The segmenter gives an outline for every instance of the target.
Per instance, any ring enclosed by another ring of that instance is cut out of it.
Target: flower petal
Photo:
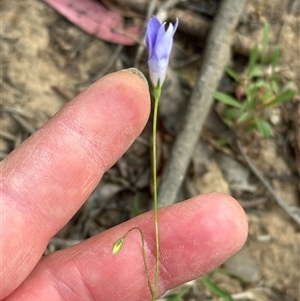
[[[159,60],[166,59],[170,60],[169,59],[170,53],[172,48],[173,40],[173,30],[172,28],[168,28],[168,29],[158,42],[158,39],[153,50]]]
[[[157,33],[161,25],[160,21],[154,16],[149,20],[149,22],[148,23],[145,38],[146,36],[146,46],[149,52],[149,55],[153,54],[152,53],[153,48],[155,44],[157,36]]]
[[[178,17],[177,19],[176,17],[176,21],[174,25],[173,26],[173,35],[174,35],[178,27],[179,23]]]
[[[166,76],[169,60],[168,58],[163,58],[165,59],[159,58],[157,57],[155,53],[154,53],[152,57],[148,59],[149,72],[151,80],[155,87],[158,83],[162,84],[164,81]]]

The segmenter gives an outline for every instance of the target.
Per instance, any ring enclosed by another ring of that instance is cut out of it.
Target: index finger
[[[146,122],[150,111],[149,93],[147,87],[140,78],[130,72],[118,72],[106,76],[90,87],[69,103],[52,118],[47,124],[23,143],[1,163],[2,178],[1,197],[1,247],[1,265],[0,290],[2,299],[13,291],[28,275],[40,258],[49,240],[59,229],[63,227],[80,207],[96,186],[104,172],[116,162],[140,133]]]

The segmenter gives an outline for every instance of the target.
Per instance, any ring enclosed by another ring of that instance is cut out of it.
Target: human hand
[[[116,300],[147,300],[151,298],[147,283],[141,249],[141,242],[139,234],[134,232],[128,236],[122,250],[116,254],[112,254],[112,245],[129,229],[138,226],[143,232],[145,237],[146,255],[149,263],[150,273],[153,273],[155,253],[155,241],[153,219],[153,213],[148,212],[67,249],[55,252],[46,257],[42,255],[50,239],[65,225],[81,206],[96,186],[104,173],[119,159],[142,130],[149,116],[150,100],[148,89],[142,80],[134,74],[127,72],[118,72],[106,76],[94,84],[61,109],[47,124],[25,141],[1,163],[1,259],[0,297],[6,301]],[[160,246],[160,265],[159,294],[163,294],[166,290],[197,277],[218,266],[242,247],[247,235],[247,221],[243,210],[233,198],[219,194],[211,194],[196,197],[184,202],[159,210]]]

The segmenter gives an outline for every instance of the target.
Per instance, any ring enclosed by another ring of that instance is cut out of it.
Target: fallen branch
[[[284,211],[300,226],[300,219],[299,208],[294,208],[299,210],[298,211],[298,212],[291,207],[286,204],[276,192],[273,188],[269,182],[264,176],[262,172],[256,167],[252,161],[245,152],[239,140],[238,139],[236,144],[239,150],[247,164],[251,170],[255,175],[258,178],[268,191],[271,196]]]
[[[163,172],[161,183],[158,196],[160,207],[169,205],[174,203],[179,189],[183,181],[195,146],[200,134],[204,122],[213,102],[212,94],[216,89],[223,73],[224,68],[228,62],[230,55],[230,49],[234,30],[244,6],[246,0],[224,0],[220,6],[207,41],[203,58],[203,62],[197,82],[192,93],[181,132],[177,136],[168,162]]]

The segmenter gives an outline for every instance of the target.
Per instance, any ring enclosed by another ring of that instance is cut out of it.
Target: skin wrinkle
[[[70,280],[65,276],[69,273],[65,273],[62,278],[61,273],[56,273],[57,269],[55,266],[50,265],[46,265],[43,271],[43,281],[44,285],[43,286],[47,292],[50,288],[58,297],[57,299],[52,298],[46,300],[63,300],[67,301],[74,300],[82,300],[82,296],[86,297],[89,296],[92,298],[88,299],[92,301],[94,300],[91,295],[90,292],[86,286],[84,281],[79,270],[77,268],[75,263],[72,267],[72,273],[76,272]],[[79,294],[79,288],[82,288],[83,286],[84,294]],[[73,278],[77,279],[76,286],[74,286],[72,280]],[[47,297],[50,297],[48,293],[47,294]],[[68,260],[66,257],[66,263]],[[79,278],[80,284],[78,281]]]
[[[44,175],[44,170],[52,163],[51,160],[44,160],[50,156],[45,156],[45,153],[37,150],[36,151],[32,151],[30,156],[26,156],[27,161],[22,160],[21,166],[15,169],[15,172],[12,176],[11,172],[10,175],[6,180],[4,184],[6,190],[10,189],[13,194],[12,198],[20,204],[27,208],[32,206],[36,206],[40,202],[27,202],[28,198],[31,194],[32,189],[35,191],[42,188],[35,185],[35,180],[40,180],[40,176],[37,175],[41,173]],[[23,194],[27,195],[26,204],[21,201],[23,200],[25,201],[24,197],[20,195],[20,191]],[[43,164],[39,164],[34,160],[30,160],[30,158],[34,158],[36,157],[41,158],[38,162]],[[30,150],[27,151],[27,147],[25,152],[30,154]],[[32,172],[27,172],[31,168]],[[24,176],[25,171],[28,175]],[[37,149],[33,147],[31,150]],[[46,186],[46,193],[48,189]],[[38,144],[41,141],[37,141]],[[28,178],[32,180],[28,181]]]
[[[8,237],[5,244],[9,244],[12,246],[12,250],[16,252],[14,256],[10,261],[10,266],[16,261],[20,261],[19,269],[23,269],[27,267],[27,260],[23,260],[31,256],[31,252],[35,249],[34,239],[29,239],[18,232],[14,235],[9,233],[15,228],[8,228],[10,229],[3,234],[3,238]],[[23,213],[16,209],[12,212],[14,212],[14,223],[17,228],[23,228],[27,227],[27,222],[31,222],[26,220],[27,215]],[[3,201],[2,206],[8,207],[8,205],[5,206],[5,203],[10,205],[18,203],[14,202],[12,197],[5,192],[6,196],[7,197],[3,197]],[[9,214],[4,215],[5,209],[2,214],[3,217],[2,224],[9,223],[7,219],[9,216]],[[35,236],[38,231],[30,232],[30,238]],[[37,230],[43,230],[43,222]],[[5,263],[4,268],[7,267]]]
[[[109,162],[115,161],[115,155],[113,158],[110,149],[105,146],[114,145],[118,145],[125,139],[129,140],[130,137],[130,145],[134,140],[133,134],[134,128],[129,125],[122,129],[122,137],[120,137],[120,133],[112,130],[109,137],[109,141],[107,141],[106,145],[102,145],[102,141],[99,138],[100,134],[95,136],[94,130],[87,127],[84,128],[85,136],[89,136],[88,142],[90,143],[86,147],[90,153],[91,157],[97,158],[99,161],[99,153],[102,153],[104,158]],[[108,165],[103,161],[101,169],[106,170],[111,167],[112,163]],[[123,108],[121,112],[125,112],[122,114],[128,119],[132,119],[135,116],[131,116],[128,118],[128,113]],[[76,122],[78,122],[79,118],[74,120],[74,128],[77,129]],[[105,106],[102,106],[102,113],[105,114]],[[107,126],[103,127],[103,131],[107,131]],[[108,123],[103,121],[99,120],[99,123]],[[90,165],[95,166],[95,164],[93,163]],[[120,116],[120,110],[118,114]],[[97,163],[99,167],[99,162],[97,162]],[[121,153],[119,157],[121,157]]]
[[[57,278],[57,277],[54,271],[50,268],[49,267],[46,271],[46,273],[48,276],[49,277],[44,277],[48,280],[47,283],[49,283],[49,284],[50,289],[52,286],[57,296],[59,296],[59,300],[62,301],[68,301],[70,300],[70,296],[66,295],[65,290],[62,288],[64,287],[68,289],[69,290],[73,291],[66,283],[65,281],[59,281],[62,279]],[[50,274],[50,278],[49,276]]]
[[[171,284],[174,279],[174,278],[179,280],[181,278],[180,273],[175,272],[174,266],[167,266],[161,271],[160,278],[160,285],[162,280],[164,280],[164,288],[169,290],[172,286]],[[169,252],[166,252],[166,255],[164,260],[162,256],[161,262],[168,262],[170,257],[171,258],[172,258],[172,254],[174,250],[174,248],[176,248],[176,252],[179,253],[179,249],[182,249],[184,254],[185,253],[187,252],[185,251],[190,249],[189,244],[190,240],[185,244],[186,239],[183,239],[178,233],[174,235],[175,238],[174,241],[183,241],[183,243],[179,245],[177,244],[173,247],[168,246],[168,248]],[[194,264],[193,260],[192,258],[195,257],[195,263],[197,258],[201,252],[199,249],[195,250],[194,248],[193,252],[189,252],[189,258],[192,259],[192,260],[189,260],[190,264],[188,266],[186,262],[185,261],[186,266],[185,267],[186,270],[193,271],[199,273],[199,269]],[[179,255],[178,259],[180,260],[183,257]],[[174,274],[178,275],[178,277],[174,276]],[[161,255],[164,255],[163,254],[161,251]],[[174,233],[176,232],[170,231]]]
[[[171,283],[172,279],[170,272],[171,266],[166,263],[169,263],[169,258],[173,258],[172,257],[173,250],[171,250],[163,248],[164,244],[165,243],[161,243],[160,254],[161,260],[159,269],[160,273],[159,287],[159,291],[164,291],[169,289],[172,287]],[[178,233],[174,232],[172,228],[170,227],[168,223],[164,223],[163,220],[161,226],[160,224],[160,229],[164,229],[162,231],[171,233],[170,237],[178,237]],[[161,264],[161,262],[165,263],[167,264]],[[165,260],[162,259],[166,258],[165,259]]]
[[[84,290],[85,292],[87,292],[82,295],[90,299],[86,300],[88,301],[95,301],[98,299],[94,298],[95,297],[91,294],[90,287],[89,289],[88,283],[83,275],[81,274],[80,269],[78,269],[76,264],[75,263],[74,268],[75,270],[79,276],[80,281]]]
[[[162,260],[160,263],[160,265],[159,270],[160,272],[159,277],[160,275],[159,282],[159,290],[157,290],[161,293],[166,291],[172,287],[171,281],[173,280],[170,274],[171,264],[170,266],[168,258],[170,258],[170,256],[168,256],[169,252],[164,252],[160,250],[161,258],[166,258],[166,260]]]
[[[97,262],[97,272],[93,274],[93,278],[91,274],[91,273],[88,272],[84,274],[82,269],[78,268],[78,267],[82,261],[82,255],[78,258],[74,265],[76,270],[80,273],[82,283],[83,283],[84,287],[88,290],[89,294],[93,299],[91,300],[95,300],[99,299],[90,291],[92,291],[94,287],[94,283],[98,284],[101,283],[101,285],[105,285],[106,279],[101,272],[103,268],[104,269],[108,269],[107,268],[104,263],[100,259],[99,261],[99,256],[93,251],[83,251],[85,252],[80,254],[84,254],[88,259],[86,260]],[[114,277],[110,279],[114,279],[115,276],[115,275],[111,275],[114,276]],[[84,270],[85,273],[87,271],[85,270]],[[102,260],[104,256],[103,255]]]
[[[76,177],[82,173],[82,170],[75,171],[75,172],[63,188],[62,188],[60,183],[55,187],[51,187],[45,189],[54,189],[56,192],[56,197],[60,198],[64,198],[64,194],[65,196],[68,189],[68,197],[71,197],[79,192],[77,187],[71,184],[76,182]],[[99,166],[99,162],[91,161],[95,158],[91,157],[89,164],[86,164],[86,168],[92,172],[88,173],[88,177],[85,181],[88,185],[81,191],[81,195],[84,192],[89,190],[94,183],[90,180],[94,178],[95,173],[104,167],[96,168],[96,166]],[[60,149],[66,145],[65,149],[69,150],[67,146],[70,140],[73,141],[82,141],[81,136],[83,135],[75,130],[72,131],[72,127],[64,127],[65,131],[64,136],[69,137],[68,141],[60,144],[59,147]],[[83,158],[79,159],[80,160],[86,160],[85,155],[89,149],[94,149],[87,143],[81,143],[79,148],[78,146],[79,151],[73,152],[77,154],[77,160],[78,162],[78,155]],[[53,145],[54,146],[61,141],[57,141],[57,139],[52,139],[53,135],[50,134],[47,142],[50,146],[49,149],[54,149]],[[55,157],[55,151],[50,152],[46,152],[49,159],[45,161],[49,164],[53,164],[53,159],[57,158]],[[39,160],[44,163],[38,169],[44,169],[48,167],[44,166],[45,160]],[[43,205],[38,202],[41,212],[43,212]],[[41,215],[46,216],[48,215],[48,210]],[[47,177],[52,178],[53,174],[47,174]],[[57,212],[56,215],[65,214],[62,211],[61,214]],[[44,153],[41,157],[45,159]],[[48,181],[44,177],[43,181]],[[72,202],[70,202],[70,207],[72,207]],[[89,142],[88,138],[85,142]],[[40,180],[40,176],[39,178],[36,180]],[[47,195],[47,192],[43,193]],[[58,174],[55,175],[57,178]],[[55,214],[53,211],[52,214]],[[43,220],[43,216],[41,219]],[[84,194],[87,195],[87,193]]]
[[[57,266],[53,261],[49,265],[49,259],[43,262],[47,270],[51,270],[52,273],[51,273],[58,281],[65,282],[66,279],[59,274],[65,275],[66,274],[73,274],[73,268],[77,274],[79,273],[80,277],[78,278],[76,275],[72,278],[79,279],[84,288],[84,291],[88,291],[88,296],[91,296],[91,300],[97,300],[97,296],[96,296],[91,292],[93,289],[93,285],[91,288],[91,282],[101,283],[103,286],[105,279],[101,275],[101,267],[105,267],[105,264],[102,263],[102,259],[106,256],[101,257],[93,251],[86,251],[84,247],[82,247],[71,254],[67,257],[62,256],[59,261],[59,264],[66,263],[67,269],[67,272],[61,271],[58,274],[52,271],[52,270],[56,270]],[[89,262],[97,262],[97,273],[93,272],[90,273],[88,269]],[[87,270],[79,267],[84,259],[85,257],[86,259]],[[65,292],[59,286],[57,289],[59,295],[65,297]],[[83,292],[78,300],[82,300],[82,298],[86,298],[87,295]],[[65,283],[72,291],[74,289],[67,283]],[[93,282],[91,277],[96,274],[95,280]],[[77,290],[81,286],[76,283]],[[52,257],[52,254],[47,257]],[[75,299],[66,299],[67,300],[73,300]],[[59,253],[63,255],[62,251]],[[114,274],[113,280],[116,275]],[[68,270],[69,266],[71,270]],[[98,247],[101,248],[101,245]],[[84,275],[83,270],[85,273]]]
[[[31,244],[28,248],[23,248],[23,245],[21,244],[14,249],[15,253],[15,255],[13,259],[8,263],[10,264],[6,264],[2,267],[1,265],[1,271],[3,274],[3,276],[11,274],[11,272],[13,272],[14,271],[10,268],[14,266],[14,262],[21,262],[24,264],[20,265],[19,266],[19,271],[22,269],[26,269],[26,259],[31,256],[30,251],[31,251],[31,247],[35,247]],[[21,272],[17,274],[13,274],[16,275],[13,277],[17,278],[20,277]],[[24,253],[24,249],[27,251],[25,252]],[[27,241],[23,240],[25,241],[27,245]]]
[[[98,146],[102,144],[93,136],[95,136],[94,132],[87,127],[82,130],[82,119],[76,118],[71,122],[68,120],[62,120],[61,122],[65,127],[65,133],[64,137],[68,137],[68,141],[64,141],[64,145],[67,152],[71,146],[72,148],[72,152],[77,156],[79,160],[85,161],[85,165],[89,164],[88,165],[88,169],[90,170],[90,175],[94,176],[94,174],[98,169],[103,170],[107,168],[107,164],[103,160],[99,160],[99,155],[96,155],[96,150],[103,153],[103,157],[106,157],[107,151],[104,152],[105,148]],[[86,161],[87,157],[89,160],[88,164]],[[80,163],[77,165],[81,167]],[[52,140],[55,142],[57,140]],[[76,141],[76,143],[72,142]]]
[[[66,128],[66,134],[65,134],[69,141],[65,143],[66,153],[69,149],[68,144],[73,145],[72,140],[77,142],[73,144],[77,147],[72,149],[72,153],[75,155],[77,162],[78,175],[82,173],[82,168],[79,162],[85,162],[85,168],[90,171],[86,176],[94,178],[96,173],[98,179],[99,176],[99,171],[106,169],[106,165],[103,160],[99,160],[99,154],[97,157],[93,143],[96,139],[92,138],[92,135],[89,136],[93,139],[86,139],[85,136],[83,140],[83,134],[76,130],[79,127],[69,125]],[[103,153],[106,158],[106,152],[105,154],[98,146],[98,150]],[[89,159],[87,163],[87,158]],[[87,132],[89,131],[84,131]]]

